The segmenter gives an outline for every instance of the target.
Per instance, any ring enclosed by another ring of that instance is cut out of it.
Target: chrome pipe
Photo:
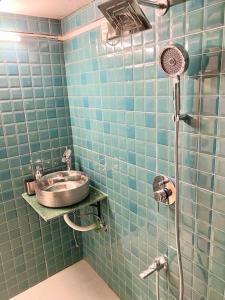
[[[166,14],[170,6],[170,0],[137,0],[140,5],[142,5],[156,9],[157,14],[158,16],[162,16]]]
[[[169,6],[168,5],[167,1],[149,0],[138,0],[138,2],[141,6],[142,5],[155,8],[160,9],[165,9]]]

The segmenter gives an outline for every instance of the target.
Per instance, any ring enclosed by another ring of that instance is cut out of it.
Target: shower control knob
[[[171,205],[175,203],[176,199],[176,190],[174,182],[166,176],[156,176],[154,180],[153,185],[154,199],[157,201],[158,205],[160,202],[165,204],[167,205]]]
[[[163,177],[163,180],[158,183],[159,187],[161,187],[161,186],[166,184],[169,183],[170,180],[166,177]]]
[[[169,189],[166,188],[159,190],[154,193],[155,199],[155,200],[159,202],[168,203],[168,200],[171,195],[172,195],[172,191]]]

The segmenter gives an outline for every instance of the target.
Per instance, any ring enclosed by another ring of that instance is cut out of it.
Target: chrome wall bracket
[[[99,223],[99,228],[97,229],[101,229],[106,232],[108,229],[106,224],[102,216],[101,209],[101,203],[99,200],[97,203],[89,205],[96,208],[97,210],[97,216],[100,222]]]
[[[94,204],[89,205],[96,208],[97,208],[97,215],[100,220],[102,215],[101,214],[101,202],[100,201]]]
[[[154,198],[158,203],[161,202],[167,205],[173,205],[176,201],[176,189],[175,184],[172,180],[165,176],[158,176],[154,178],[153,186]]]

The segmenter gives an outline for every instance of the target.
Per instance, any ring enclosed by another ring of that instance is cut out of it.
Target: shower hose
[[[157,271],[156,274],[156,292],[157,300],[160,300],[159,287],[159,271]]]
[[[175,209],[175,231],[176,239],[177,257],[178,261],[179,279],[179,300],[183,300],[184,289],[183,272],[181,253],[180,238],[180,231],[179,224],[180,226],[179,213],[180,207],[179,203],[180,199],[179,198],[180,193],[179,188],[179,172],[178,157],[179,153],[178,149],[179,143],[179,115],[175,114],[176,115],[175,120],[175,135],[174,146],[175,150],[174,153],[175,173],[176,198]],[[157,271],[156,274],[156,294],[157,300],[160,300],[159,285],[159,271]]]
[[[180,198],[179,177],[179,166],[178,162],[179,150],[178,151],[179,143],[179,115],[176,114],[175,125],[175,141],[174,145],[175,149],[174,153],[175,173],[176,196],[175,211],[175,231],[176,239],[177,257],[178,261],[179,281],[179,300],[183,300],[184,290],[183,270],[182,263],[181,251],[180,238],[180,222],[179,218],[180,208]]]

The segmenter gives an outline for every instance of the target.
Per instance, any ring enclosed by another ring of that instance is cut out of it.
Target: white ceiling
[[[94,0],[0,0],[0,12],[4,12],[18,14],[42,17],[53,18],[60,19],[64,17],[69,15],[78,9]]]

